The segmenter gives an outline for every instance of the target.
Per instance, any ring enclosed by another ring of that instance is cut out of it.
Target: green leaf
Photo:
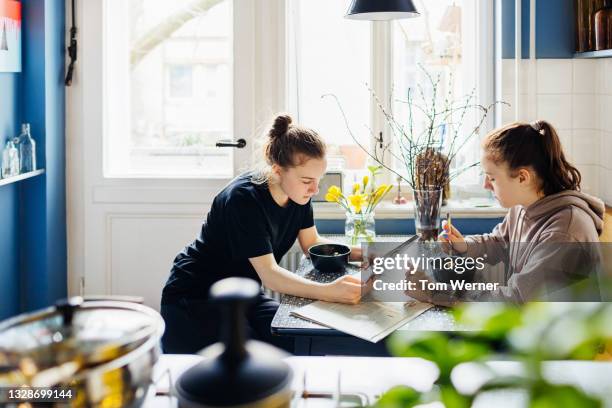
[[[464,333],[465,337],[475,337],[495,341],[504,340],[511,330],[521,325],[523,321],[521,309],[512,305],[490,304],[474,304],[465,304],[459,307],[454,310],[454,315],[457,321],[471,330]]]
[[[380,172],[383,167],[382,165],[369,165],[367,167],[371,174],[374,176],[380,173]]]
[[[577,407],[584,408],[598,408],[602,406],[602,401],[586,394],[577,388],[569,385],[553,385],[545,383],[541,383],[533,389],[530,404],[530,408],[573,408]]]
[[[469,408],[472,404],[472,397],[466,396],[461,394],[452,386],[440,386],[440,396],[445,408]]]
[[[446,334],[438,332],[398,332],[389,339],[388,346],[390,351],[393,355],[403,357],[419,357],[430,361],[437,365],[440,371],[439,382],[443,384],[450,383],[450,373],[456,365],[466,362],[477,360],[490,354],[491,350],[487,344],[473,339],[450,339]]]
[[[395,408],[412,407],[421,404],[422,402],[421,398],[422,394],[411,387],[403,386],[397,386],[390,389],[382,395],[380,399],[376,402],[375,406],[381,408]]]

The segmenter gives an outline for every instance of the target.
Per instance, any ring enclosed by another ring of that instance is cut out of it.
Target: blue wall
[[[18,311],[19,301],[19,278],[16,272],[19,264],[18,205],[19,193],[17,185],[0,186],[0,319],[13,315]],[[19,85],[21,75],[14,73],[0,73],[0,145],[3,147],[7,137],[15,134],[18,125]]]
[[[573,58],[575,47],[575,13],[573,0],[536,0],[536,58],[545,59],[556,59]],[[501,0],[502,12],[502,56],[506,59],[514,59],[514,48],[515,0]],[[521,24],[522,30],[521,45],[523,58],[529,58],[529,44],[530,0],[522,0],[522,19]]]
[[[56,0],[28,0],[24,9],[24,22],[26,47],[24,55],[24,78],[22,92],[26,101],[23,106],[23,119],[31,123],[33,129],[37,129],[40,141],[38,146],[40,162],[47,169],[44,177],[30,179],[22,185],[22,218],[24,233],[22,244],[22,309],[30,310],[46,306],[67,295],[66,247],[64,127],[65,105],[63,84],[65,48],[64,42],[65,24],[64,2]]]
[[[64,123],[65,105],[63,80],[64,70],[64,35],[65,29],[64,2],[57,0],[29,0],[22,3],[22,74],[0,74],[0,139],[14,135],[20,122],[31,122],[33,136],[37,142],[37,156],[38,166],[47,169],[44,175],[6,186],[0,187],[0,283],[0,319],[22,312],[46,306],[67,295],[65,191]]]

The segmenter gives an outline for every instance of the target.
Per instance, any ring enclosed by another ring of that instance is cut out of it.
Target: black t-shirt
[[[252,182],[250,173],[246,173],[233,180],[216,196],[198,237],[180,253],[176,257],[168,280],[162,293],[162,303],[174,303],[178,298],[199,299],[206,299],[211,285],[218,280],[234,276],[251,278],[260,281],[259,277],[248,259],[272,253],[278,263],[294,243],[300,230],[314,226],[312,203],[300,205],[290,200],[285,207],[279,206],[272,197],[267,184],[258,185]]]

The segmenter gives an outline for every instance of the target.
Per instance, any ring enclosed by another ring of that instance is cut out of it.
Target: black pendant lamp
[[[419,16],[420,14],[414,5],[412,0],[353,0],[345,17],[346,18],[360,20],[391,20],[396,19],[411,18]]]

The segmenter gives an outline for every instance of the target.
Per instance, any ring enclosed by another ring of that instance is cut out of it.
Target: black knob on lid
[[[210,290],[210,294],[211,300],[221,306],[225,324],[222,326],[221,339],[225,346],[225,349],[221,357],[224,360],[229,364],[235,364],[242,360],[246,354],[245,346],[246,336],[245,307],[255,299],[260,294],[260,287],[258,283],[251,279],[239,278],[227,278],[214,284]]]
[[[223,352],[215,358],[208,358],[183,373],[176,383],[176,389],[180,407],[191,407],[201,406],[212,407],[230,406],[252,404],[259,401],[290,400],[291,371],[289,367],[282,359],[283,353],[269,345],[251,340],[246,343],[246,329],[245,314],[247,305],[259,296],[261,286],[251,279],[241,278],[228,278],[214,284],[210,291],[211,301],[219,305],[223,314],[222,341],[224,348]],[[214,350],[220,345],[216,344],[205,351],[204,356],[210,350]],[[275,403],[271,406],[283,406]]]
[[[75,311],[81,306],[83,302],[83,298],[77,296],[69,298],[60,300],[55,304],[55,308],[61,313],[63,320],[63,326],[71,326]]]

